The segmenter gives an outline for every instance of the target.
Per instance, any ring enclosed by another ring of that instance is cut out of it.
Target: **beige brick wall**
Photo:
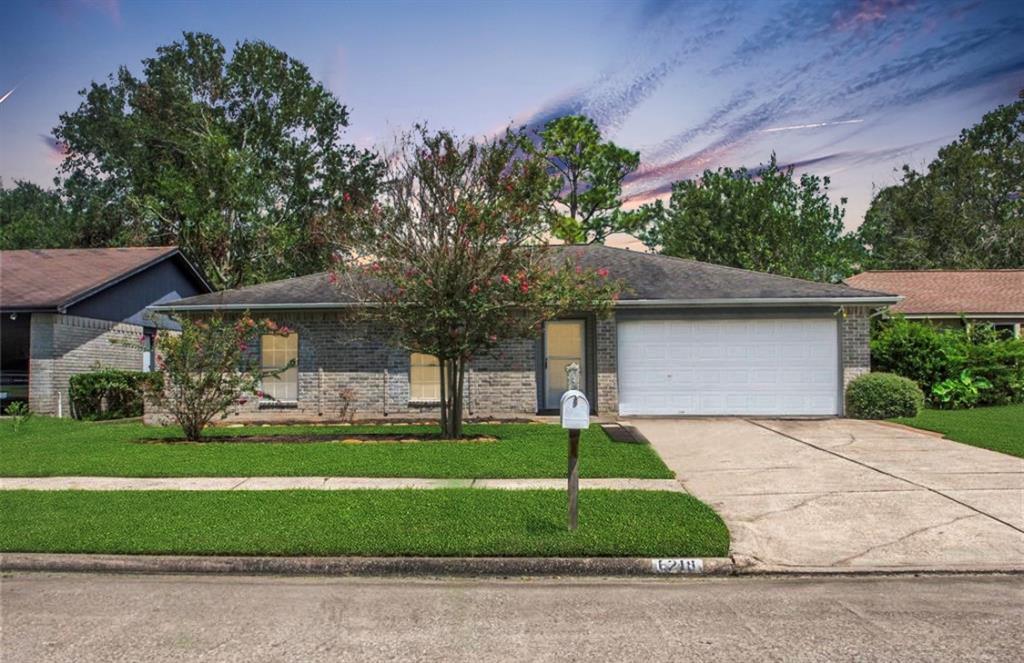
[[[29,400],[30,408],[36,413],[54,415],[60,411],[65,416],[69,416],[68,386],[71,375],[100,368],[112,368],[130,370],[142,370],[142,353],[139,348],[121,344],[122,341],[137,344],[142,331],[140,326],[69,315],[34,313],[31,318]]]

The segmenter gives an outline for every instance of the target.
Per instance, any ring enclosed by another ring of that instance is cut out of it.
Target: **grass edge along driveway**
[[[0,550],[7,552],[92,553],[119,554],[445,556],[725,556],[729,551],[729,532],[719,516],[711,508],[690,495],[676,492],[587,490],[579,494],[580,524],[575,533],[566,530],[566,496],[564,491],[458,489],[408,490],[294,491],[143,491],[0,491]]]
[[[947,439],[1017,457],[1024,458],[1024,403],[1015,405],[996,406],[959,410],[924,409],[915,418],[899,418],[892,420],[898,423],[921,429],[942,433]]]
[[[138,440],[180,437],[180,428],[146,426],[140,423],[98,423],[39,417],[29,421],[15,434],[7,421],[0,424],[0,477],[58,476],[187,477],[236,476],[313,476],[459,478],[562,478],[566,472],[566,431],[553,424],[467,424],[466,434],[483,434],[499,438],[494,442],[446,441],[348,444],[340,442],[264,443],[151,443]],[[600,427],[595,425],[581,435],[580,471],[583,478],[613,477],[667,479],[675,477],[649,445],[612,442]],[[209,429],[211,435],[310,435],[337,434],[338,440],[360,432],[417,433],[438,432],[435,425],[369,425],[335,426],[292,425]]]

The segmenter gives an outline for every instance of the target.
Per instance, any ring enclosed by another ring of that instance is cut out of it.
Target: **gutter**
[[[147,310],[158,312],[229,310],[241,311],[264,310],[273,310],[292,309],[296,310],[315,309],[342,309],[366,307],[370,305],[354,302],[330,302],[300,303],[293,302],[289,303],[257,304],[217,304],[195,305],[178,305],[170,304],[147,306]]]
[[[621,300],[615,304],[615,308],[684,307],[706,308],[736,306],[801,306],[844,305],[888,305],[898,303],[903,297],[891,296],[872,297],[784,298],[732,298],[710,299],[665,299]],[[369,305],[356,302],[316,302],[312,303],[285,302],[276,303],[181,305],[167,304],[146,307],[150,310],[157,312],[174,312],[224,310],[232,311],[265,310],[343,309],[364,307]]]

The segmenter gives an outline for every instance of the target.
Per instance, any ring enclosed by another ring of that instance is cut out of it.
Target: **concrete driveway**
[[[642,431],[688,491],[716,508],[731,530],[733,555],[767,567],[825,567],[851,569],[885,567],[961,569],[1024,569],[1024,460],[946,440],[934,435],[877,423],[852,420],[634,419],[627,422]]]

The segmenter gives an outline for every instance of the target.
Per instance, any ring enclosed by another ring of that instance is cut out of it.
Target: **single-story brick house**
[[[961,321],[990,323],[1007,334],[1020,338],[1024,324],[1024,269],[997,269],[993,270],[903,270],[863,272],[847,279],[846,283],[854,287],[897,293],[904,299],[889,310],[911,319],[929,320],[939,324],[961,325]]]
[[[147,313],[147,306],[213,291],[204,279],[175,246],[160,247],[22,250],[0,251],[0,406],[13,401],[27,401],[32,412],[68,416],[68,386],[71,375],[99,367],[148,371],[152,354],[146,349],[160,324],[175,329],[174,323],[155,320]],[[132,341],[137,347],[124,343],[111,343],[111,339]]]
[[[585,313],[549,322],[538,339],[511,340],[490,354],[472,359],[467,378],[467,412],[471,416],[553,413],[565,388],[565,366],[574,362],[582,365],[582,385],[598,415],[841,415],[845,383],[869,369],[869,316],[875,309],[897,303],[897,296],[835,284],[824,284],[646,253],[595,245],[568,247],[586,268],[604,267],[626,287],[610,318],[600,319]],[[438,393],[436,364],[431,357],[413,355],[385,344],[370,323],[352,321],[348,312],[360,304],[347,298],[322,273],[188,298],[152,307],[161,312],[198,313],[244,311],[266,315],[296,331],[286,339],[266,336],[259,351],[266,367],[280,367],[294,359],[297,366],[264,387],[276,400],[247,402],[238,416],[250,418],[311,418],[336,416],[346,398],[360,417],[409,416],[435,410]]]

